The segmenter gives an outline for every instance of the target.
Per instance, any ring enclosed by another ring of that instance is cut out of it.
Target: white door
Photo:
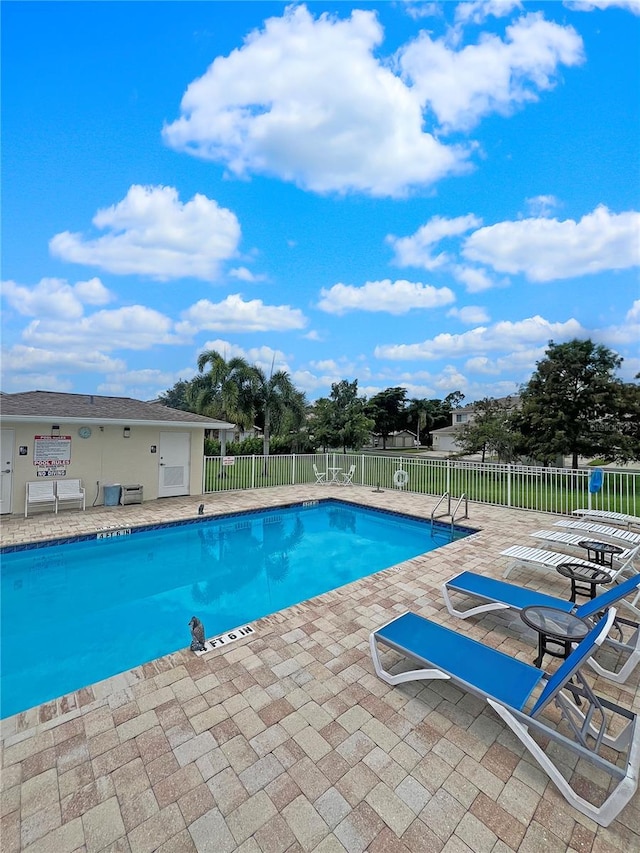
[[[159,482],[158,497],[189,495],[190,445],[190,432],[161,432],[159,450]]]
[[[0,431],[0,513],[10,513],[12,510],[12,479],[14,459],[15,430],[4,429]]]

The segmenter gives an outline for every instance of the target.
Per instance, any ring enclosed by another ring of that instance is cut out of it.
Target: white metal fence
[[[590,469],[550,468],[404,456],[381,456],[351,453],[318,453],[268,456],[205,457],[203,493],[252,489],[317,482],[313,465],[331,479],[331,469],[339,469],[338,478],[354,464],[353,484],[387,490],[394,489],[435,496],[447,492],[454,497],[465,495],[472,501],[502,506],[566,514],[577,508],[586,507],[640,515],[640,473],[606,469],[602,489],[596,495],[589,492]]]

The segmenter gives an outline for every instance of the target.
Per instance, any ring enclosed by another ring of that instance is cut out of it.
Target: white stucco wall
[[[204,428],[130,425],[130,437],[124,438],[122,425],[91,426],[91,437],[84,439],[79,437],[78,429],[87,423],[67,422],[56,421],[60,428],[58,434],[71,436],[71,463],[64,466],[66,473],[64,479],[80,478],[86,490],[87,506],[103,504],[103,484],[141,484],[144,488],[144,501],[157,499],[159,484],[160,432],[189,432],[190,438],[189,495],[202,494]],[[26,482],[37,480],[38,467],[34,463],[34,436],[39,435],[51,435],[52,421],[39,423],[3,423],[3,432],[11,430],[15,431],[11,514],[23,514]],[[27,455],[20,455],[20,446],[27,447]],[[152,445],[156,447],[156,453],[151,452]]]

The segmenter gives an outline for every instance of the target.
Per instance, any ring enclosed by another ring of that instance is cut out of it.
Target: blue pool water
[[[5,717],[190,645],[188,621],[196,614],[204,624],[207,637],[211,637],[446,544],[451,539],[450,528],[442,526],[432,533],[430,524],[399,515],[330,500],[274,510],[255,512],[134,531],[132,535],[60,544],[2,554],[0,716]]]

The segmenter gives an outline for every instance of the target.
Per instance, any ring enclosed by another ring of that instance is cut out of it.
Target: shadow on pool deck
[[[572,810],[496,716],[481,701],[440,681],[391,688],[375,677],[368,651],[368,633],[395,614],[411,608],[529,662],[534,653],[534,639],[517,616],[486,616],[462,624],[447,615],[439,590],[440,583],[463,568],[499,577],[506,564],[498,553],[509,545],[528,542],[528,532],[550,523],[549,515],[471,504],[468,523],[480,533],[253,623],[256,634],[198,658],[186,649],[2,722],[2,850],[65,853],[83,850],[244,853],[447,851],[535,852],[632,850],[640,848],[640,797],[639,793],[607,830]],[[201,498],[174,498],[145,504],[4,520],[2,545],[196,516]],[[205,496],[205,514],[239,511],[329,496],[428,518],[437,499],[397,492],[300,486]],[[625,686],[598,680],[598,691],[632,710],[640,710],[637,672]],[[566,597],[563,578],[517,570],[510,580]],[[595,792],[601,780],[593,772],[582,786]]]

